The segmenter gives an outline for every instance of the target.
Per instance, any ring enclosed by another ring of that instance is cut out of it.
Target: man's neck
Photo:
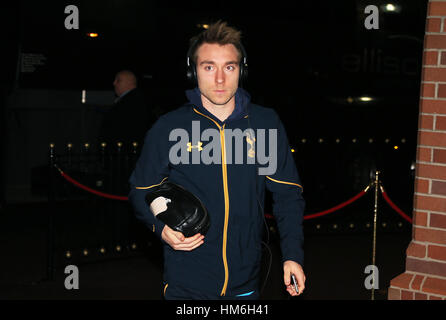
[[[137,87],[130,87],[132,88],[127,88],[127,89],[123,91],[119,97],[120,98],[127,94],[131,91],[135,89]]]
[[[222,122],[228,118],[232,113],[235,108],[235,96],[232,97],[226,104],[222,105],[216,105],[209,101],[205,96],[201,95],[201,99],[202,101],[203,107]]]

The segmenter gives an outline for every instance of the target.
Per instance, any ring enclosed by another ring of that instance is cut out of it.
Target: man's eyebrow
[[[215,65],[215,62],[210,60],[205,60],[199,63],[201,64],[198,65],[208,64]],[[236,61],[229,61],[224,64],[226,65],[237,64],[240,62]]]
[[[207,60],[203,60],[205,61],[200,62],[200,65],[207,64],[215,64],[215,62],[213,61]]]

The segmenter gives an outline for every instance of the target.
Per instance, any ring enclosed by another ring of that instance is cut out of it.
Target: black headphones
[[[187,79],[195,85],[198,83],[197,76],[196,65],[193,58],[193,55],[197,49],[198,39],[196,39],[190,46],[187,53]],[[242,56],[240,60],[240,65],[239,86],[241,86],[245,82],[247,78],[248,70],[247,56],[246,51],[241,42],[237,49],[241,51]]]

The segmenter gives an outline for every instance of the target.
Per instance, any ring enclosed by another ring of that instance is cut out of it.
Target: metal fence
[[[49,151],[48,180],[48,260],[47,277],[51,279],[54,269],[60,264],[66,265],[67,260],[78,263],[143,254],[147,250],[161,250],[159,241],[136,219],[131,206],[126,198],[129,191],[128,179],[137,161],[141,146],[136,143],[128,145],[118,142],[112,146],[102,143],[74,146],[68,142],[65,146],[50,145]],[[304,220],[305,233],[320,232],[372,232],[374,208],[373,195],[364,193],[347,203],[346,201],[370,185],[378,168],[389,195],[398,205],[401,212],[411,213],[412,209],[415,145],[404,138],[392,141],[388,139],[334,139],[328,140],[320,139],[298,139],[292,149],[304,188],[304,197],[306,201],[306,216],[318,219]],[[381,205],[379,213],[378,231],[396,232],[407,230],[411,225],[390,206]],[[267,193],[265,215],[271,217],[272,206],[271,197]],[[267,219],[273,240],[277,239],[274,219]],[[155,258],[162,255],[150,255]]]

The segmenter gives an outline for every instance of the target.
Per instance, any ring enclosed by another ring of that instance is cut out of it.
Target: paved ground
[[[12,205],[2,209],[0,216],[0,250],[1,254],[0,275],[0,299],[118,299],[157,300],[162,299],[161,290],[161,259],[156,242],[150,247],[143,250],[129,250],[119,254],[106,255],[107,259],[92,259],[77,263],[79,270],[79,290],[67,290],[64,286],[65,275],[64,267],[72,262],[61,257],[57,259],[53,281],[42,281],[46,275],[46,222],[44,218],[47,207],[45,203],[36,204]],[[307,288],[304,295],[297,299],[312,300],[343,300],[347,299],[360,300],[370,299],[371,291],[364,288],[364,281],[367,276],[364,272],[365,267],[371,263],[372,253],[372,230],[368,232],[310,233],[306,235],[305,249],[306,255],[305,269],[307,277]],[[405,251],[411,238],[410,227],[406,231],[390,232],[378,232],[377,238],[376,264],[379,269],[379,289],[375,291],[375,299],[385,299],[390,279],[404,271]],[[272,236],[271,249],[273,256],[272,268],[261,299],[282,300],[288,299],[283,288],[277,243]],[[264,266],[268,259],[266,255]]]

